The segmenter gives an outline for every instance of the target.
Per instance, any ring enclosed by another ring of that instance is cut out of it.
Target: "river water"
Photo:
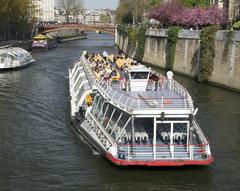
[[[0,190],[84,190],[130,190],[168,191],[185,190],[240,190],[240,94],[232,92],[205,84],[200,84],[188,78],[176,76],[177,80],[187,88],[192,96],[195,104],[199,109],[198,120],[202,129],[210,141],[215,161],[212,165],[205,167],[155,168],[129,168],[117,167],[92,151],[75,135],[70,126],[68,80],[68,65],[77,59],[80,52],[87,49],[89,52],[106,50],[110,52],[115,51],[113,37],[91,33],[86,40],[71,42],[60,44],[58,48],[45,53],[34,53],[37,62],[28,68],[17,71],[0,73]]]

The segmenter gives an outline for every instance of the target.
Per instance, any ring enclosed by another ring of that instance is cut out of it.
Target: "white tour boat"
[[[6,48],[0,49],[0,70],[5,70],[18,69],[29,66],[29,65],[35,61],[29,52],[21,48],[17,47],[10,47]]]
[[[98,70],[96,73],[96,66],[87,55],[83,55],[69,70],[70,95],[71,99],[71,116],[73,127],[90,146],[115,164],[120,165],[170,166],[193,165],[207,165],[213,162],[213,158],[211,153],[209,144],[207,140],[195,119],[197,109],[194,108],[192,99],[187,90],[174,79],[168,78],[140,64],[136,64],[126,67],[124,71],[120,71],[115,63],[108,61],[106,65],[110,65],[122,74],[120,79],[100,77]]]

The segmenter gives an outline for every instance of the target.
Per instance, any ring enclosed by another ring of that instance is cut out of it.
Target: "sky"
[[[113,10],[117,10],[116,9],[118,5],[118,0],[83,0],[84,2],[84,8],[89,9],[102,9],[109,8]]]
[[[120,0],[82,0],[84,3],[84,8],[87,9],[104,9],[108,8],[112,10],[116,10],[116,9],[118,5],[118,1]],[[53,0],[55,1],[55,5],[57,5],[59,0]]]

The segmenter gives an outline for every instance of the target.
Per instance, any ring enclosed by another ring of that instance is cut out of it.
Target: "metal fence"
[[[163,144],[151,145],[147,144],[145,145],[141,145],[133,144],[135,145],[127,144],[118,144],[117,150],[118,156],[118,158],[128,160],[154,160],[179,159],[183,159],[200,160],[207,159],[207,157],[209,157],[208,153],[208,149],[209,145],[207,144],[191,145],[170,145]],[[156,147],[156,149],[154,152],[154,147]]]
[[[13,23],[11,24],[0,24],[0,43],[1,41],[18,40],[22,40],[31,39],[32,29],[31,25],[26,25],[18,23]]]

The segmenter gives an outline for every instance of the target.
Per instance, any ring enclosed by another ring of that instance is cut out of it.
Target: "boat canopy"
[[[36,35],[34,38],[33,36],[33,40],[42,40],[53,39],[53,37],[49,35],[45,35],[40,34]]]
[[[0,49],[0,57],[3,55],[11,55],[15,57],[17,56],[17,57],[29,55],[29,54],[30,53],[25,50],[21,48],[15,47],[11,48],[3,49]]]

